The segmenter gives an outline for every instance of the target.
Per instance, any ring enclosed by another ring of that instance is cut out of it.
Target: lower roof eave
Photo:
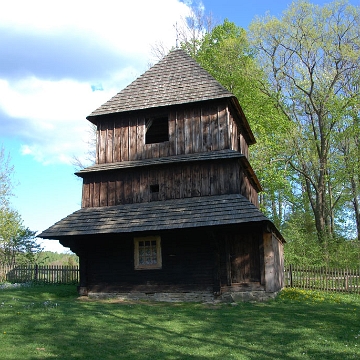
[[[38,235],[40,238],[60,240],[65,238],[106,234],[123,234],[198,228],[204,228],[237,225],[266,224],[275,230],[279,238],[283,240],[282,236],[268,218],[254,205],[247,199],[238,193],[229,195],[211,196],[169,200],[152,202],[93,208],[83,208],[69,215]]]

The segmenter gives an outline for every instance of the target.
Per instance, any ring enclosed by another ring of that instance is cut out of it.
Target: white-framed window
[[[161,244],[161,240],[160,236],[148,236],[146,237],[138,237],[134,238],[134,262],[136,270],[149,269],[162,269]]]

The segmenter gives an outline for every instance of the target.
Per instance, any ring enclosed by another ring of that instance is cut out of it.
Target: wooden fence
[[[299,267],[292,265],[285,266],[285,286],[306,289],[342,292],[346,292],[360,294],[360,269],[355,270],[339,269],[333,269],[317,267]]]
[[[285,268],[285,287],[291,287],[305,289],[344,292],[355,293],[360,294],[360,269],[355,270],[339,269],[333,269],[317,267],[302,267],[288,264]],[[54,266],[32,265],[20,265],[12,267],[0,265],[0,282],[22,283],[24,282],[37,281],[51,283],[75,284],[79,283],[79,266]]]
[[[79,266],[54,266],[32,265],[19,265],[12,267],[0,265],[0,282],[22,283],[26,282],[35,281],[50,283],[74,284],[79,283]]]

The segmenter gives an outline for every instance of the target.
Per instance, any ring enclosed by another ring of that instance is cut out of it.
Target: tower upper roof
[[[172,51],[160,61],[109,100],[94,111],[86,118],[91,121],[94,116],[101,115],[166,106],[176,105],[194,102],[210,100],[221,98],[231,98],[235,96],[226,89],[183,50],[177,49]]]

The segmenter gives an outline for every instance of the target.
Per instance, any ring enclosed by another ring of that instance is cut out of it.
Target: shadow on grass
[[[4,359],[140,359],[274,359],[348,359],[360,357],[360,344],[357,338],[360,334],[358,314],[360,302],[352,303],[289,301],[278,300],[267,303],[241,303],[236,306],[226,305],[213,306],[198,304],[169,304],[159,303],[99,301],[85,301],[77,300],[75,291],[70,288],[60,288],[45,287],[42,289],[10,291],[0,310],[1,322],[1,330],[0,345],[5,351]],[[3,292],[0,292],[0,305],[2,301]]]

